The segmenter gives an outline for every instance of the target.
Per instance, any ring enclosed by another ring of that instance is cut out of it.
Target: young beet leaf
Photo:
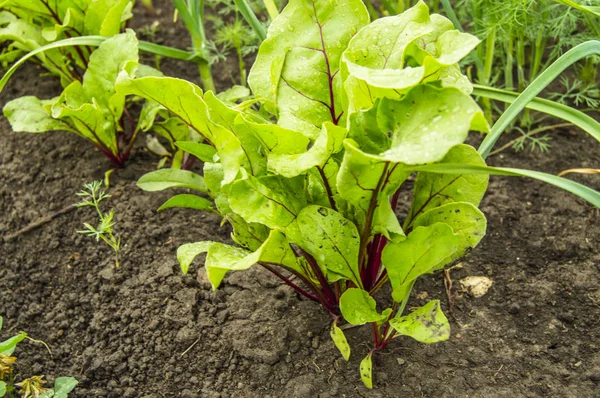
[[[3,63],[11,62],[24,54],[56,41],[86,35],[94,35],[110,37],[119,33],[126,20],[132,17],[131,11],[133,4],[133,0],[6,0],[1,3],[0,20],[0,42],[7,42],[0,57]],[[47,70],[60,77],[63,87],[77,80],[81,81],[83,73],[87,69],[92,49],[86,46],[75,46],[73,47],[50,50],[38,55],[38,59]]]
[[[206,140],[206,144],[177,144],[205,161],[203,177],[187,172],[153,172],[142,177],[137,185],[150,191],[185,186],[202,192],[214,200],[214,210],[232,225],[234,246],[216,242],[200,242],[181,245],[177,256],[184,274],[198,255],[206,253],[205,270],[214,289],[218,288],[228,271],[244,270],[258,263],[307,298],[319,302],[332,316],[331,338],[347,360],[351,349],[338,323],[343,320],[354,325],[371,324],[374,345],[361,364],[360,377],[369,388],[372,384],[372,356],[397,337],[407,336],[428,344],[448,339],[449,325],[436,300],[408,314],[404,313],[414,281],[421,275],[438,271],[465,255],[485,235],[486,219],[477,207],[485,192],[490,172],[519,176],[520,170],[488,168],[475,149],[462,143],[470,130],[488,131],[484,116],[469,94],[472,87],[456,63],[478,43],[473,37],[455,31],[451,23],[439,15],[431,15],[422,1],[400,16],[383,18],[370,24],[367,11],[361,0],[335,1],[292,0],[273,22],[249,76],[249,85],[263,105],[258,112],[247,104],[224,104],[213,94],[181,80],[164,77],[133,78],[122,71],[116,89],[123,94],[141,96],[161,104]],[[417,171],[411,210],[400,220],[395,213],[400,188],[412,171]],[[207,201],[180,196],[161,207],[208,207]],[[378,309],[375,294],[389,282],[392,292],[389,308]],[[548,182],[546,175],[529,173]]]
[[[119,168],[128,157],[138,130],[133,125],[133,121],[126,109],[125,96],[115,91],[115,81],[120,70],[132,77],[136,72],[138,56],[138,42],[132,30],[126,33],[117,35],[105,41],[92,54],[82,81],[76,80],[69,84],[60,96],[49,100],[41,100],[32,96],[22,97],[11,101],[5,105],[4,112],[14,131],[21,132],[42,133],[55,130],[61,130],[75,133],[89,140]]]

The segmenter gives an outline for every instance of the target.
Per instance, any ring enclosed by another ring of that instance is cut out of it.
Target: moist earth
[[[600,294],[599,213],[596,208],[556,188],[532,180],[493,176],[481,207],[488,219],[488,232],[481,244],[450,273],[454,306],[450,312],[442,273],[424,277],[417,282],[409,307],[422,305],[431,299],[440,299],[453,329],[449,341],[428,346],[402,337],[374,356],[374,391],[366,390],[359,377],[359,364],[370,348],[370,327],[358,327],[345,331],[353,350],[350,362],[344,361],[329,337],[330,317],[316,304],[305,300],[262,268],[228,275],[219,291],[212,291],[200,263],[186,277],[180,272],[175,253],[179,244],[203,240],[229,242],[229,229],[213,214],[189,210],[155,211],[172,193],[146,193],[135,187],[136,178],[155,169],[158,160],[139,143],[128,166],[112,174],[111,198],[103,204],[116,210],[116,231],[122,238],[121,266],[117,269],[110,248],[76,232],[84,222],[96,223],[93,209],[81,208],[59,216],[39,228],[10,240],[0,239],[0,314],[5,317],[2,338],[21,330],[49,345],[51,354],[40,344],[26,340],[17,349],[19,378],[42,373],[51,381],[60,376],[75,376],[80,382],[72,397],[267,397],[600,397]],[[75,194],[87,182],[102,178],[110,163],[86,141],[64,132],[39,135],[13,133],[4,117],[0,121],[0,234],[5,238],[20,229],[77,201]],[[598,167],[600,159],[597,143],[579,130],[555,130],[550,153],[506,151],[487,159],[490,165],[528,168],[554,173],[577,167]],[[0,97],[1,104],[22,95],[55,96],[61,91],[55,79],[38,77],[44,71],[32,64],[18,71]],[[155,2],[162,13],[157,19],[148,17],[138,8],[137,28],[160,20],[160,43],[180,46],[188,39],[180,24],[172,25],[168,2]],[[478,299],[460,291],[459,280],[467,276],[486,276],[494,281],[487,294]],[[197,72],[190,64],[163,61],[164,73],[196,80]],[[574,179],[599,190],[599,177],[574,175]],[[397,214],[406,215],[410,184],[402,194]],[[223,75],[217,79],[221,89],[230,84]]]

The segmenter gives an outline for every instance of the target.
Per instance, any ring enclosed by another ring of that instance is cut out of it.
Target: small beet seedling
[[[119,253],[121,241],[120,237],[115,237],[113,230],[115,224],[114,220],[114,211],[112,208],[107,214],[101,210],[99,205],[101,201],[111,197],[101,187],[102,181],[95,181],[83,185],[84,189],[75,195],[83,198],[82,202],[75,205],[81,207],[89,206],[94,208],[98,214],[99,222],[96,228],[88,223],[84,223],[85,230],[76,231],[94,238],[98,241],[101,239],[115,252],[115,257],[116,267],[119,267]]]
[[[186,244],[178,248],[178,259],[184,274],[198,254],[206,253],[205,267],[209,281],[216,290],[228,272],[244,270],[258,264],[273,273],[302,295],[321,304],[332,316],[331,337],[346,360],[351,350],[339,325],[343,321],[356,325],[370,324],[374,343],[359,368],[365,386],[372,388],[372,356],[396,338],[408,336],[426,344],[448,340],[451,328],[436,300],[405,314],[412,287],[419,276],[437,271],[461,258],[484,237],[487,220],[477,207],[487,188],[488,174],[529,175],[551,182],[551,176],[518,170],[487,167],[475,148],[463,143],[470,130],[488,131],[484,115],[469,94],[472,86],[457,65],[479,42],[475,37],[455,30],[450,20],[430,13],[423,1],[400,15],[369,22],[369,14],[361,0],[292,0],[273,22],[247,80],[256,98],[237,105],[223,102],[211,91],[206,92],[186,81],[164,77],[133,78],[125,73],[120,74],[116,89],[123,94],[139,96],[161,104],[204,138],[205,142],[177,143],[179,147],[204,161],[203,177],[185,170],[161,170],[144,175],[137,183],[143,190],[154,191],[169,188],[190,188],[213,199],[183,193],[170,199],[160,208],[185,207],[212,211],[222,216],[233,228],[232,238],[238,246],[209,241]],[[395,213],[402,184],[416,171],[411,208],[400,220]],[[391,301],[377,295],[385,285],[391,286]]]

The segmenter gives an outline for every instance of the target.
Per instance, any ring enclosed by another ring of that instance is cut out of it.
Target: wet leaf
[[[441,310],[439,300],[434,300],[406,316],[395,318],[389,321],[391,327],[400,335],[409,336],[422,343],[430,344],[447,340],[450,335],[450,326],[447,319]]]
[[[342,116],[341,80],[338,71],[341,56],[352,36],[369,22],[369,15],[362,1],[358,0],[335,1],[331,0],[292,0],[270,25],[267,38],[261,45],[256,59],[248,78],[249,85],[256,96],[264,98],[272,110],[276,106],[279,125],[294,130],[299,130],[310,136],[317,135],[323,122],[333,122],[335,125]]]
[[[355,288],[350,288],[344,292],[340,298],[340,309],[345,320],[350,323],[356,325],[362,325],[371,322],[379,322],[386,318],[390,314],[379,314],[376,309],[376,301],[371,297],[367,291]]]
[[[455,235],[452,229],[448,224],[436,223],[430,226],[415,228],[405,240],[397,243],[391,242],[385,248],[382,255],[382,260],[388,272],[393,291],[392,295],[395,301],[400,302],[405,298],[406,291],[405,287],[411,282],[422,275],[443,267],[446,263],[459,249],[462,242],[460,235]]]
[[[330,335],[335,345],[338,349],[345,360],[348,361],[350,357],[351,351],[350,346],[342,330],[341,330],[334,321],[330,330]]]
[[[335,281],[341,279],[347,279],[353,281],[356,285],[361,286],[358,267],[358,256],[360,241],[359,235],[355,225],[333,209],[314,205],[305,207],[298,215],[297,222],[302,240],[295,242],[314,257],[321,266],[327,269],[327,276],[330,281]]]
[[[470,203],[460,202],[446,204],[429,210],[417,217],[413,225],[416,228],[422,226],[429,226],[438,223],[443,223],[449,225],[452,229],[454,234],[461,237],[456,250],[447,260],[442,261],[444,265],[463,257],[469,249],[476,247],[483,237],[485,236],[487,223],[485,216],[479,209]],[[438,269],[437,266],[434,270]]]
[[[448,203],[459,202],[467,202],[478,206],[487,188],[489,176],[484,174],[441,174],[421,172],[416,177],[413,202],[406,221],[405,226],[409,226],[419,215],[429,210]],[[485,166],[485,162],[473,147],[462,144],[454,147],[446,154],[440,163],[461,163]]]
[[[370,353],[360,362],[360,373],[361,379],[366,387],[369,389],[373,389],[372,376],[372,353]]]

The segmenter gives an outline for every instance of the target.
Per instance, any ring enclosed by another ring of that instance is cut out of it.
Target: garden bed
[[[134,184],[141,175],[156,168],[157,159],[142,146],[143,136],[126,168],[113,174],[110,204],[116,210],[117,232],[122,238],[121,267],[115,268],[111,250],[76,232],[95,216],[90,208],[71,211],[34,230],[9,241],[0,241],[0,314],[5,315],[3,336],[22,329],[51,346],[52,356],[41,344],[23,343],[16,351],[20,375],[43,374],[49,379],[70,375],[81,381],[72,397],[394,397],[518,396],[594,397],[600,386],[600,254],[597,249],[600,232],[600,215],[594,207],[553,187],[525,179],[493,177],[481,207],[488,219],[488,233],[480,245],[451,274],[456,292],[463,276],[487,276],[495,282],[485,297],[475,298],[463,293],[457,299],[451,316],[441,273],[419,279],[409,306],[421,306],[432,298],[440,298],[453,328],[450,340],[429,346],[402,337],[374,357],[374,391],[364,388],[357,369],[368,348],[359,344],[371,335],[368,327],[356,327],[346,332],[354,351],[350,362],[344,362],[329,337],[330,317],[316,304],[302,298],[258,266],[248,272],[229,274],[220,290],[213,292],[202,270],[182,276],[174,252],[181,243],[203,240],[229,241],[229,230],[212,214],[180,209],[155,212],[170,193],[144,193]],[[0,234],[4,237],[77,201],[75,194],[85,182],[101,178],[111,165],[85,141],[67,133],[40,135],[13,133],[3,117],[0,126]],[[551,154],[506,151],[487,160],[490,165],[529,168],[554,173],[574,167],[598,167],[600,157],[595,140],[574,130],[553,131]],[[59,83],[36,77],[44,71],[30,64],[18,72],[0,98],[1,103],[28,94],[51,98],[60,92]],[[184,36],[180,26],[172,27],[170,10],[162,10],[160,36],[170,45],[181,46]],[[193,79],[197,70],[189,64],[164,61],[165,73]],[[600,188],[597,176],[575,176],[594,189]],[[137,18],[135,25],[151,24],[151,19]],[[220,80],[223,88],[229,85],[225,72]],[[399,215],[409,209],[398,206]]]

